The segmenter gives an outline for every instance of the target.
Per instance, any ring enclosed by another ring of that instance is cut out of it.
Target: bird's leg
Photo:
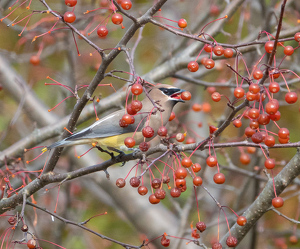
[[[98,145],[96,147],[99,151],[104,152],[111,156],[112,159],[115,157],[113,153],[108,151],[109,150],[104,150],[103,148]]]
[[[126,154],[124,152],[113,147],[108,147],[110,146],[106,147],[110,150],[114,151],[115,152],[119,153],[118,157],[121,157]],[[126,162],[122,162],[122,166],[124,166]]]

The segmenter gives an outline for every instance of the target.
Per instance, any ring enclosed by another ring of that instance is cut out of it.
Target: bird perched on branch
[[[95,146],[105,146],[110,149],[124,149],[124,140],[127,147],[132,147],[136,144],[137,145],[144,141],[147,142],[155,137],[159,128],[166,125],[169,120],[172,110],[176,103],[180,102],[184,102],[181,98],[181,94],[184,90],[165,84],[158,84],[150,89],[145,99],[136,103],[142,104],[142,108],[137,113],[128,106],[127,109],[128,115],[124,118],[126,111],[122,110],[117,111],[104,117],[85,129],[51,145],[43,149],[43,152],[58,147],[63,147],[82,144],[92,144]],[[128,139],[135,144],[126,144],[127,137]],[[128,125],[128,118],[130,123]]]

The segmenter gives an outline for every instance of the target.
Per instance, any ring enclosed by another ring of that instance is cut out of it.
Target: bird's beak
[[[185,91],[186,90],[178,89],[178,91],[172,94],[170,97],[171,100],[174,100],[178,102],[182,102],[184,103],[185,101],[181,99],[181,93]]]

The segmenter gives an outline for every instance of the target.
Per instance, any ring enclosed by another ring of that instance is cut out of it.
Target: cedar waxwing
[[[161,126],[165,126],[169,120],[172,110],[176,103],[180,102],[184,102],[181,98],[181,94],[184,90],[168,85],[162,84],[158,84],[149,90],[149,96],[151,100],[147,97],[142,101],[142,108],[138,113],[133,116],[135,120],[133,124],[130,124],[126,127],[121,127],[119,124],[121,118],[127,112],[123,109],[112,113],[95,122],[95,123],[79,132],[74,134],[43,149],[44,152],[52,148],[69,146],[83,144],[95,144],[98,146],[104,146],[111,148],[125,150],[124,140],[128,137],[133,137],[135,140],[135,144],[137,145],[144,141],[149,141],[157,135],[157,131]],[[150,138],[143,138],[142,130],[145,126],[149,126],[153,128],[155,134]],[[157,106],[159,110],[155,110],[153,102]]]

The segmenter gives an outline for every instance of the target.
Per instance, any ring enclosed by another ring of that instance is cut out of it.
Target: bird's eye
[[[168,90],[166,89],[163,91],[166,95],[168,92]]]

